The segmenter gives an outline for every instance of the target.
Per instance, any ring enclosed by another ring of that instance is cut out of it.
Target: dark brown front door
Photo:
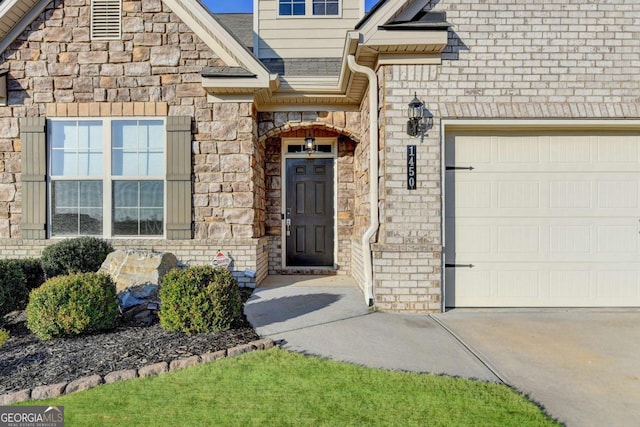
[[[285,218],[286,240],[286,266],[333,266],[334,236],[334,190],[333,179],[334,160],[325,158],[286,159],[286,199]]]

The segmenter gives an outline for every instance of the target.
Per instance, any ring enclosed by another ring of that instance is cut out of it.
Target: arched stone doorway
[[[264,138],[265,146],[265,233],[269,240],[269,274],[352,274],[352,241],[357,230],[356,221],[361,189],[357,188],[358,165],[354,160],[360,151],[356,136],[349,132],[344,133],[320,124],[293,126],[289,125],[281,127],[279,132],[271,132]],[[287,184],[291,185],[292,180],[287,178],[287,163],[296,162],[299,166],[307,163],[315,165],[316,171],[327,165],[331,167],[331,185],[325,188],[331,188],[331,220],[335,229],[325,237],[333,239],[330,246],[333,252],[330,265],[305,265],[304,259],[300,262],[292,262],[291,253],[293,243],[287,236]],[[324,144],[332,144],[331,150],[309,156],[296,152],[296,148],[304,143],[304,138],[311,135]],[[317,159],[314,163],[311,158]]]

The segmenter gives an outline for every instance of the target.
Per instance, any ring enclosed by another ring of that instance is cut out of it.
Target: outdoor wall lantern
[[[0,72],[0,106],[7,106],[8,104],[7,78],[8,70],[3,70],[1,71]]]
[[[314,152],[315,144],[315,138],[311,135],[309,134],[305,139],[306,150],[308,154],[312,154]]]
[[[427,130],[433,126],[433,118],[431,115],[427,115],[427,111],[424,105],[424,103],[417,98],[417,93],[414,93],[414,97],[408,105],[408,115],[409,119],[407,123],[407,133],[409,136],[416,137],[423,135]]]

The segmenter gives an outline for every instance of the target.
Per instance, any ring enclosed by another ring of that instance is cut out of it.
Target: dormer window
[[[340,16],[340,0],[279,0],[278,15],[282,17],[292,16],[297,17],[326,16]]]
[[[116,40],[121,38],[121,12],[122,4],[121,0],[91,0],[91,40]]]
[[[339,15],[339,0],[313,0],[313,15]]]

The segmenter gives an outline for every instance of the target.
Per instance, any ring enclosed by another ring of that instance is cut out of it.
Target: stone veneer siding
[[[382,310],[430,312],[440,311],[442,275],[441,266],[442,243],[441,226],[441,149],[440,120],[489,118],[510,119],[640,119],[640,27],[640,2],[624,0],[589,2],[582,0],[545,1],[533,4],[516,0],[457,0],[432,2],[435,10],[445,10],[452,27],[441,65],[403,65],[383,66],[379,71],[383,93],[381,104],[384,109],[381,127],[385,157],[381,195],[384,208],[379,240],[374,253],[376,304]],[[416,91],[434,117],[436,123],[422,142],[411,139],[405,134],[406,106]],[[418,190],[406,191],[406,146],[410,143],[418,144]]]
[[[193,240],[180,241],[113,239],[114,246],[169,248],[184,262],[210,262],[218,248],[238,253],[235,265],[240,272],[246,269],[258,270],[258,282],[266,273],[266,249],[261,238],[264,234],[264,145],[257,140],[256,111],[252,103],[209,104],[199,75],[205,66],[225,65],[161,0],[123,1],[122,39],[112,41],[90,41],[90,0],[55,0],[2,55],[0,68],[8,70],[8,106],[0,108],[0,246],[3,258],[11,256],[15,242],[22,242],[33,257],[50,241],[30,242],[21,240],[20,141],[19,119],[25,117],[192,116],[192,180]]]

